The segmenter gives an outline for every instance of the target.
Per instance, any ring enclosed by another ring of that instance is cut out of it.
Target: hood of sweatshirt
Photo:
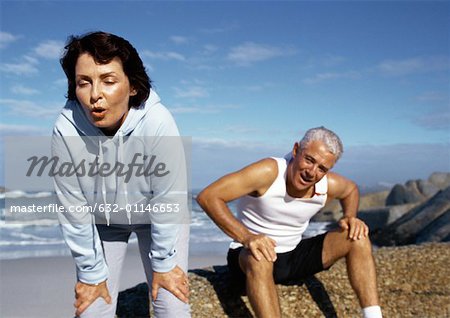
[[[147,187],[137,184],[143,182],[142,178],[129,178],[123,171],[127,169],[129,162],[136,162],[133,158],[136,153],[142,153],[141,149],[143,142],[135,139],[143,134],[139,127],[143,126],[144,117],[151,115],[150,110],[160,103],[160,97],[152,90],[148,100],[139,107],[130,109],[125,120],[117,131],[114,136],[106,136],[99,128],[92,124],[82,107],[77,101],[68,101],[62,111],[60,120],[58,120],[56,127],[65,138],[70,140],[70,158],[75,166],[85,162],[97,166],[97,172],[79,179],[81,189],[90,206],[95,206],[97,210],[101,209],[100,219],[96,219],[101,223],[132,224],[130,209],[126,209],[131,205],[140,203],[138,198],[142,199],[141,189]],[[122,163],[122,170],[118,169],[112,172],[110,168],[106,173],[100,173],[102,167],[119,167]],[[111,220],[111,212],[123,212],[113,214],[115,219]],[[139,157],[140,162],[144,165],[144,157]],[[78,142],[81,146],[72,146]],[[73,140],[69,136],[77,136]]]

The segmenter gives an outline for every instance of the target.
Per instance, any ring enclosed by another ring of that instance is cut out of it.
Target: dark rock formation
[[[431,174],[428,180],[430,182],[434,185],[440,189],[444,189],[450,186],[450,173],[436,172],[432,174]]]
[[[365,194],[360,197],[359,207],[359,211],[362,211],[384,207],[386,199],[390,191],[385,190],[377,192]],[[338,200],[333,200],[326,205],[322,210],[322,211],[315,215],[312,220],[314,222],[333,222],[339,220],[342,216],[342,208]]]
[[[428,180],[413,180],[407,181],[404,185],[398,184],[394,186],[386,199],[386,206],[405,204],[419,202],[421,202],[429,198],[434,195],[440,190],[442,190],[450,186],[450,173],[440,173],[436,172],[431,175]]]
[[[369,227],[371,231],[379,230],[390,224],[408,212],[413,208],[419,204],[416,203],[409,203],[411,204],[406,204],[391,206],[382,207],[369,209],[358,212],[358,218],[362,219]]]
[[[450,233],[450,186],[438,193],[430,199],[414,208],[391,224],[381,230],[374,232],[371,239],[379,245],[399,245],[412,244],[427,241],[439,242],[444,241],[448,241]]]

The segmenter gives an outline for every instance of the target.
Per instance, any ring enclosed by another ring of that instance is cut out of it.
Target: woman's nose
[[[100,98],[101,94],[101,88],[99,84],[93,83],[91,87],[91,102],[95,102]]]

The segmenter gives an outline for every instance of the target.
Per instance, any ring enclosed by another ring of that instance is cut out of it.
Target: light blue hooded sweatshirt
[[[77,169],[77,174],[55,175],[54,182],[57,195],[66,212],[58,214],[64,238],[71,251],[76,264],[78,280],[85,283],[96,284],[107,279],[108,271],[103,254],[100,239],[95,223],[118,224],[136,224],[151,223],[151,235],[152,241],[149,255],[154,272],[168,272],[176,266],[174,258],[176,252],[174,248],[177,238],[180,224],[189,222],[186,167],[183,145],[175,121],[167,109],[161,104],[158,96],[152,89],[146,103],[137,108],[131,108],[124,122],[114,136],[110,137],[105,136],[102,131],[90,122],[78,101],[68,101],[57,120],[53,131],[52,152],[58,159],[58,169],[64,169],[64,165],[70,163],[78,167],[84,164],[85,170]],[[148,162],[153,154],[156,158],[155,162],[163,162],[167,173],[164,177],[158,177],[158,173],[135,176],[137,167],[131,177],[119,173],[88,175],[88,169],[95,164],[100,166],[106,163],[129,162],[134,155],[143,165]],[[160,204],[181,211],[181,213],[152,213],[149,209]],[[96,213],[91,213],[94,207]]]

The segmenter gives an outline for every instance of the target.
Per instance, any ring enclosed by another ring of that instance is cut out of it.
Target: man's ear
[[[292,157],[294,158],[296,157],[300,147],[299,148],[299,143],[297,142],[296,141],[293,147],[292,153]]]
[[[137,94],[137,90],[135,88],[131,88],[130,92],[130,96],[136,96]]]

